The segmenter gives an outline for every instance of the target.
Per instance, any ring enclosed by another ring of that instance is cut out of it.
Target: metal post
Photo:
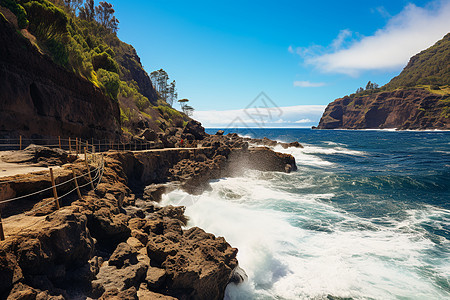
[[[85,160],[87,169],[88,171],[88,175],[91,187],[92,187],[93,190],[94,188],[94,187],[91,175],[90,167],[88,163],[87,164],[87,160],[86,162]]]
[[[51,168],[49,168],[50,171],[51,181],[53,189],[53,193],[56,204],[57,211],[58,210],[60,209],[60,206],[58,198],[57,191],[56,187],[53,173],[53,169]]]
[[[82,199],[82,197],[79,187],[77,180],[76,175],[73,168],[72,167],[72,171],[75,184],[78,196],[81,201]]]
[[[0,212],[0,239],[1,241],[5,240],[5,236],[4,234],[2,221],[1,214]]]

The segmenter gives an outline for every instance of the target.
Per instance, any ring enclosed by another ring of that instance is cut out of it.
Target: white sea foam
[[[426,212],[410,211],[406,219],[399,221],[385,218],[395,226],[381,226],[366,219],[362,219],[335,208],[329,201],[334,194],[296,194],[285,192],[277,187],[275,180],[268,180],[254,172],[244,177],[223,179],[212,183],[212,190],[198,196],[190,196],[180,190],[164,195],[162,204],[179,204],[182,199],[187,206],[186,213],[190,219],[188,226],[198,226],[217,235],[224,236],[231,245],[239,249],[238,258],[240,265],[248,274],[249,281],[240,285],[229,284],[225,299],[321,299],[329,295],[359,299],[443,299],[450,294],[438,288],[432,278],[439,277],[447,281],[450,273],[448,257],[435,264],[427,262],[425,252],[433,250],[434,243],[425,237],[425,233],[415,230],[416,224],[428,221],[433,217],[448,218],[449,212],[430,207]]]

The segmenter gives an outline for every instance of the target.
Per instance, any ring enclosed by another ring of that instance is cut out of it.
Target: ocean
[[[284,149],[277,146],[275,150],[294,155],[299,170],[289,174],[274,172],[247,171],[240,177],[219,179],[211,182],[212,189],[198,196],[191,196],[179,190],[164,195],[162,204],[185,205],[189,219],[188,227],[198,226],[219,236],[224,236],[231,245],[239,249],[237,259],[249,278],[241,285],[229,284],[224,299],[331,299],[335,298],[370,299],[450,299],[450,132],[379,131],[362,130],[253,129],[250,135],[255,138],[265,137],[284,142],[299,141],[305,147]],[[213,135],[217,129],[207,129]]]

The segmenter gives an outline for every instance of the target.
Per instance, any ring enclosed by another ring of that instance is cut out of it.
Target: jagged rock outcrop
[[[152,104],[156,104],[158,96],[146,71],[144,70],[139,57],[135,49],[130,45],[125,45],[128,46],[125,52],[121,55],[116,56],[115,58],[120,64],[122,66],[123,80],[128,81],[134,80],[137,84],[139,88],[139,92],[146,97],[147,97]]]
[[[396,128],[400,130],[411,129],[415,130],[426,129],[441,129],[446,130],[450,129],[450,89],[448,89],[450,69],[450,32],[429,48],[413,56],[401,73],[380,89],[365,91],[338,99],[328,105],[316,129],[363,129]]]
[[[39,136],[75,136],[85,138],[90,138],[94,136],[98,138],[113,138],[120,133],[118,104],[114,102],[90,82],[57,65],[47,56],[42,54],[25,38],[16,32],[15,28],[0,14],[0,121],[0,136],[14,136],[23,135],[28,137]]]
[[[323,115],[317,128],[320,129],[337,129],[341,128],[350,129],[365,129],[372,128],[379,129],[386,128],[409,129],[450,129],[450,113],[447,109],[446,96],[431,93],[422,89],[415,89],[411,88],[389,92],[382,92],[370,95],[358,97],[357,96],[351,97],[347,96],[336,100],[328,105]]]
[[[157,184],[143,194],[153,198],[163,186],[157,183],[178,179],[179,184],[171,183],[189,192],[196,193],[203,191],[211,179],[232,175],[238,165],[264,170],[289,172],[295,165],[295,161],[291,155],[278,154],[267,148],[248,148],[248,143],[235,136],[205,136],[203,142],[212,144],[209,148],[189,149],[163,149],[152,152],[109,152],[105,157],[105,167],[101,182],[95,191],[89,191],[80,199],[74,194],[60,203],[66,206],[57,212],[52,204],[46,213],[51,215],[20,219],[21,226],[6,226],[7,239],[0,243],[0,298],[19,299],[26,297],[33,299],[67,299],[83,296],[99,299],[135,299],[139,297],[154,299],[222,299],[228,282],[238,283],[245,279],[245,272],[239,269],[236,257],[237,249],[231,247],[223,238],[214,236],[196,227],[186,230],[182,228],[187,222],[183,207],[172,206],[160,207],[156,202],[140,199],[132,192],[137,192],[147,184]],[[22,185],[29,190],[35,190],[42,186],[49,187],[48,179],[38,179],[31,177],[28,182],[6,183],[12,192],[18,194]],[[71,178],[71,165],[63,165],[55,174],[57,183]],[[77,160],[73,166],[77,173],[83,173],[84,161]],[[27,200],[27,211],[40,198],[36,197]],[[26,175],[16,175],[15,179]],[[12,178],[2,178],[1,182]]]

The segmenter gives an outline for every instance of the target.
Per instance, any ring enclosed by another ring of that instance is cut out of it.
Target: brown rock
[[[120,115],[118,104],[114,102],[90,82],[54,63],[51,58],[42,54],[26,39],[16,32],[16,29],[3,18],[0,18],[0,40],[5,41],[0,49],[0,101],[0,119],[2,123],[0,134],[32,136],[32,135],[65,136],[70,135],[85,138],[90,138],[94,136],[98,138],[114,138],[120,127],[118,122]]]
[[[163,269],[158,268],[154,267],[150,267],[147,271],[147,275],[145,280],[147,283],[148,288],[152,289],[153,290],[158,289],[164,282],[166,278],[166,271]]]
[[[156,293],[149,290],[148,289],[145,283],[142,283],[137,292],[138,298],[141,299],[168,300],[176,300],[178,299],[173,297],[160,294]]]
[[[124,243],[124,242],[119,244],[111,256],[108,262],[110,266],[116,266],[117,268],[121,268],[125,263],[125,265],[136,264],[137,262],[137,253],[136,249],[132,247],[127,243]]]
[[[142,263],[138,263],[134,265],[129,265],[120,269],[119,269],[114,266],[110,266],[105,264],[101,267],[96,280],[94,280],[95,284],[99,284],[103,286],[106,291],[117,289],[119,291],[123,291],[133,286],[138,286],[145,277],[147,269],[146,265]]]

